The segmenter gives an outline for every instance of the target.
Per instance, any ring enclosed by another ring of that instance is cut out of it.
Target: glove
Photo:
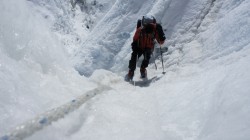
[[[138,51],[140,49],[138,45],[138,42],[137,41],[133,41],[131,44],[133,52],[134,51]]]
[[[135,41],[134,40],[131,44],[132,48],[134,47],[138,47],[138,43]]]

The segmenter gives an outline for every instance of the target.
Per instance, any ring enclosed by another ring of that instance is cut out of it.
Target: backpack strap
[[[142,20],[140,18],[137,22],[137,29],[141,27],[142,25]]]

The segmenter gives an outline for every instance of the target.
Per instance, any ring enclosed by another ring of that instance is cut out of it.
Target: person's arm
[[[160,24],[156,24],[156,39],[158,43],[162,45],[165,41],[166,37],[165,39],[165,34],[164,33],[161,25]]]

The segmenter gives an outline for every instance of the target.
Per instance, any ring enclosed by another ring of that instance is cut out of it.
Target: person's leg
[[[130,59],[128,68],[132,71],[134,71],[136,68],[137,59],[139,59],[139,58],[143,53],[143,51],[138,47],[132,47],[132,51],[133,51],[131,54],[131,59]]]
[[[129,70],[134,71],[136,69],[136,65],[138,53],[137,51],[133,49],[133,51],[131,55],[131,58],[129,62]]]
[[[131,58],[129,62],[129,67],[128,65],[129,70],[128,74],[128,78],[132,79],[134,75],[134,72],[136,68],[137,59],[142,55],[142,53],[141,49],[135,46],[133,47],[132,48],[133,53],[132,51],[131,55]]]
[[[150,48],[146,48],[144,52],[143,53],[144,58],[141,65],[141,68],[147,68],[149,63],[150,57],[151,59],[151,54],[152,52]]]
[[[151,57],[151,54],[152,52],[150,48],[146,48],[144,52],[143,53],[144,58],[142,62],[140,70],[141,76],[143,78],[145,78],[147,75],[146,67],[147,69],[149,62],[149,61]]]

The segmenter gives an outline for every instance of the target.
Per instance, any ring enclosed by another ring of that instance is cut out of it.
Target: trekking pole
[[[162,74],[163,74],[167,73],[164,71],[164,69],[163,56],[162,53],[163,53],[161,48],[162,46],[161,44],[160,47],[161,58],[163,70]]]
[[[157,70],[157,66],[155,60],[156,59],[154,53],[152,53],[152,55],[154,58],[154,62],[156,70]]]

